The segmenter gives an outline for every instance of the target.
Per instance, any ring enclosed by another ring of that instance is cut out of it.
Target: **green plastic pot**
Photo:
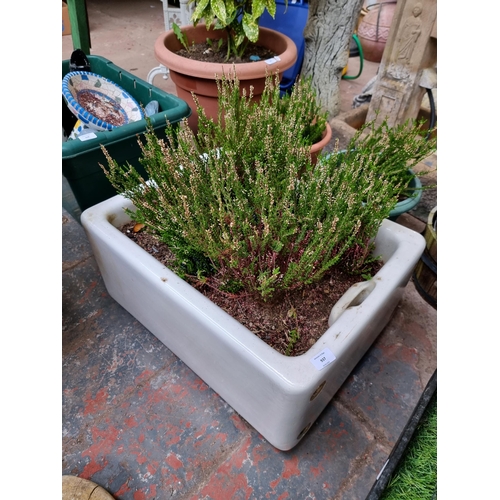
[[[410,189],[414,190],[414,194],[410,197],[403,200],[397,203],[395,207],[390,213],[388,219],[394,221],[401,215],[411,210],[417,206],[421,199],[422,195],[422,185],[420,179],[416,176],[414,176],[408,185]],[[411,174],[415,173],[410,169]]]
[[[73,140],[62,143],[62,174],[66,179],[81,211],[118,194],[105,175],[98,163],[107,164],[101,145],[105,146],[112,158],[120,164],[131,163],[147,180],[147,174],[140,162],[142,152],[137,141],[139,137],[143,138],[147,125],[146,118],[116,128],[110,131],[96,131],[90,140]],[[148,118],[157,136],[164,139],[167,120],[176,127],[182,120],[190,116],[191,110],[185,101],[154,86],[117,66],[102,56],[87,56],[92,71],[116,83],[127,92],[138,102],[145,107],[152,99],[159,103],[159,111]],[[69,72],[69,60],[62,60],[62,78]]]

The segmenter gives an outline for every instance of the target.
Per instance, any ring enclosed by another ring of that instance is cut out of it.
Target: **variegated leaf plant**
[[[202,20],[206,23],[207,27],[218,29],[226,29],[228,36],[227,56],[226,61],[232,55],[238,57],[242,56],[249,42],[257,42],[259,33],[258,21],[266,9],[274,19],[276,11],[276,5],[275,0],[189,0],[192,2],[196,1],[196,6],[192,16],[191,20],[195,26]]]

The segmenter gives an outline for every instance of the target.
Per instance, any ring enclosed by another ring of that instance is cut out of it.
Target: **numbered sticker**
[[[78,138],[81,141],[86,141],[97,137],[95,133],[91,132],[90,133],[82,134],[84,135],[79,135]]]
[[[319,371],[331,363],[337,358],[335,356],[327,347],[318,354],[312,358],[310,360],[314,367]]]
[[[269,65],[271,65],[281,60],[279,56],[275,56],[271,58],[264,61]]]

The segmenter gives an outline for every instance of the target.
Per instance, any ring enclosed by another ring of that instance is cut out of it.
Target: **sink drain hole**
[[[297,440],[300,440],[307,432],[310,428],[312,424],[312,422],[310,422],[300,433],[297,438]]]
[[[313,401],[319,394],[323,389],[326,383],[326,380],[319,385],[313,393],[310,398],[310,401]]]

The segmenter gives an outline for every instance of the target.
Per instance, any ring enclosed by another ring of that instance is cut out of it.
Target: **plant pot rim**
[[[191,76],[213,80],[217,76],[227,75],[235,71],[240,80],[255,78],[255,73],[264,74],[277,71],[281,74],[295,63],[297,56],[297,47],[291,38],[275,30],[259,26],[259,38],[257,43],[272,50],[279,50],[283,48],[278,54],[276,61],[271,64],[264,61],[259,61],[235,64],[231,63],[217,63],[193,60],[181,56],[176,53],[182,46],[172,29],[161,34],[157,39],[154,46],[155,56],[159,62],[171,70],[177,72]],[[225,36],[225,30],[207,30],[205,24],[200,23],[196,26],[189,25],[181,28],[188,38],[197,34],[203,30],[213,39],[218,39]]]
[[[422,197],[422,184],[418,176],[415,175],[411,180],[409,184],[409,187],[415,190],[414,194],[403,200],[399,201],[389,215],[390,218],[396,218],[400,215],[416,207],[419,203]],[[408,169],[410,173],[415,174],[415,173],[412,169]]]
[[[324,133],[323,131],[322,139],[311,146],[311,153],[316,153],[314,152],[320,151],[330,142],[332,135],[332,130],[330,125],[327,121],[326,123],[326,127]]]

